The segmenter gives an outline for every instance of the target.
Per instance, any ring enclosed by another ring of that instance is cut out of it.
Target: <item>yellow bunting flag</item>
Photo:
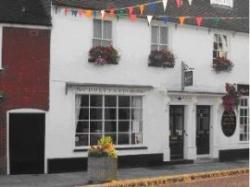
[[[145,5],[139,5],[140,13],[140,15],[143,15],[145,9]]]
[[[179,20],[180,25],[183,25],[185,21],[186,17],[185,16],[181,16],[180,15]]]

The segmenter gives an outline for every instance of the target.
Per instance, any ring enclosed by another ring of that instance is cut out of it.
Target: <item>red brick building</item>
[[[39,1],[33,2],[32,0],[24,2],[20,1],[13,3],[6,0],[0,1],[0,49],[2,49],[0,55],[1,58],[0,63],[0,121],[0,173],[4,174],[9,173],[18,173],[18,169],[25,168],[28,164],[30,167],[28,172],[43,173],[44,167],[43,161],[44,149],[44,136],[46,116],[49,106],[49,72],[50,50],[50,14],[48,10],[50,10],[48,1]],[[28,146],[23,147],[22,141],[30,142]],[[35,158],[30,160],[29,155]]]

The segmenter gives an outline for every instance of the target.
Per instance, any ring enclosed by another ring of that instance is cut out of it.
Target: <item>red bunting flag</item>
[[[69,11],[69,8],[65,8],[64,10],[64,14],[67,15]]]
[[[145,7],[144,5],[140,5],[139,7],[140,11],[140,15],[143,15]]]
[[[181,0],[176,0],[176,6],[179,8],[183,3],[183,1]]]
[[[131,14],[129,17],[132,22],[135,22],[137,20],[137,16],[135,14]]]
[[[200,26],[201,26],[203,21],[203,17],[199,16],[195,18],[196,22],[197,25]]]
[[[132,15],[134,11],[133,7],[128,7],[129,13],[129,15]]]
[[[180,25],[183,25],[185,21],[186,17],[185,16],[181,16],[180,15],[179,20]]]

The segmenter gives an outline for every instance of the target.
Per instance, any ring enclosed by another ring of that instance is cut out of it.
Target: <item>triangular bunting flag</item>
[[[200,26],[201,26],[203,21],[203,17],[199,17],[201,16],[195,18],[196,22],[197,25]]]
[[[101,10],[101,18],[104,19],[105,15],[105,10]]]
[[[64,14],[67,15],[69,11],[69,9],[67,8],[64,9]]]
[[[162,0],[163,4],[164,11],[166,11],[168,0]]]
[[[179,8],[182,4],[182,0],[176,0],[176,6]]]
[[[151,13],[157,12],[156,11],[157,8],[156,4],[149,4],[149,9]]]
[[[219,26],[218,25],[220,21],[220,19],[219,18],[215,18],[212,20],[212,24],[215,26]]]
[[[190,6],[192,4],[192,0],[188,0]]]
[[[128,7],[129,15],[132,15],[134,11],[133,7]]]
[[[91,10],[86,10],[85,13],[86,17],[92,17],[93,13],[93,11]]]
[[[140,13],[140,15],[143,15],[145,7],[145,5],[139,5]]]
[[[180,15],[179,20],[180,25],[183,25],[185,21],[186,17],[185,16],[181,16]]]
[[[147,15],[148,24],[150,25],[153,17],[152,15]]]
[[[71,11],[72,15],[77,16],[78,12],[78,10],[76,10],[72,9]]]
[[[131,14],[129,17],[132,22],[135,22],[137,20],[137,16],[135,14]]]
[[[168,16],[164,16],[163,18],[162,16],[162,19],[165,25],[166,24],[167,24],[169,20],[169,17]]]
[[[117,19],[119,19],[125,17],[125,10],[119,10],[116,15],[117,15]]]
[[[81,16],[83,16],[85,14],[85,10],[81,9],[78,10],[78,15]]]

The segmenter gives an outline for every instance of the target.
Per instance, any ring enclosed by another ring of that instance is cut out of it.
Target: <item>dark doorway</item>
[[[170,108],[170,154],[171,160],[179,160],[183,159],[184,140],[184,106],[171,105]]]
[[[210,142],[210,106],[197,106],[197,123],[196,134],[196,138],[197,154],[201,155],[204,154],[209,154],[210,150],[209,146]]]
[[[45,122],[45,114],[10,114],[9,119],[9,142],[10,164],[10,174],[33,174],[44,173],[44,144]]]

